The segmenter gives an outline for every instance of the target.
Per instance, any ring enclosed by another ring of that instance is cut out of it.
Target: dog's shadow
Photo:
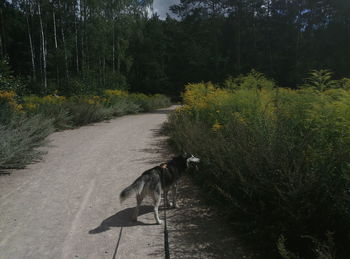
[[[104,232],[109,230],[110,228],[115,227],[129,227],[141,225],[155,225],[155,223],[153,224],[144,223],[139,221],[133,221],[131,220],[131,216],[133,213],[135,208],[127,208],[103,220],[99,226],[89,231],[89,234],[96,234]],[[139,216],[152,212],[153,212],[153,206],[148,205],[144,205],[139,207]]]

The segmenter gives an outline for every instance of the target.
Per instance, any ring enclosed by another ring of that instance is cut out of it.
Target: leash
[[[112,259],[116,259],[116,256],[118,251],[121,238],[122,234],[123,228],[122,226],[119,233],[119,236],[116,246]]]
[[[163,194],[164,198],[163,200],[164,216],[164,243],[165,259],[170,259],[169,241],[168,238],[167,220],[166,212],[167,196],[163,190]],[[167,169],[167,164],[165,163],[160,165],[162,169]],[[163,179],[164,181],[164,177],[163,175]]]
[[[170,252],[169,247],[168,232],[167,225],[166,210],[164,206],[164,245],[165,255],[165,259],[170,259]],[[167,200],[166,195],[164,195],[165,199],[163,200]],[[166,203],[166,201],[163,202]]]

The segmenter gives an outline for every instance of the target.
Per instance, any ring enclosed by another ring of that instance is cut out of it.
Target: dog
[[[188,168],[199,163],[200,159],[194,156],[185,153],[157,166],[154,167],[146,171],[129,186],[124,189],[120,194],[120,199],[121,203],[130,196],[136,194],[136,198],[137,204],[133,215],[132,220],[136,221],[139,213],[139,208],[144,198],[148,195],[152,197],[154,208],[154,216],[157,224],[163,224],[162,220],[159,219],[158,208],[160,204],[162,190],[164,193],[164,198],[167,202],[167,195],[169,190],[172,189],[173,204],[169,204],[172,206],[177,207],[176,202],[176,184],[178,180],[185,172]]]

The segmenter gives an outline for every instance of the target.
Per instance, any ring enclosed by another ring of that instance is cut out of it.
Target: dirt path
[[[89,126],[85,126],[78,129],[54,133],[49,137],[52,141],[47,154],[42,162],[30,165],[27,169],[14,171],[10,176],[0,176],[0,259],[41,258],[163,258],[163,227],[155,225],[151,206],[144,206],[141,211],[142,215],[137,223],[129,222],[130,209],[135,205],[135,200],[131,199],[120,205],[118,196],[121,190],[128,185],[145,170],[164,160],[158,144],[162,137],[156,136],[157,131],[166,119],[166,110],[160,110],[153,113],[127,116]]]

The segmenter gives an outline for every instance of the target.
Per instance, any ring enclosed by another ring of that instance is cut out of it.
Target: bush
[[[46,143],[45,138],[54,131],[52,121],[38,115],[30,118],[26,118],[22,116],[17,117],[12,119],[8,125],[0,124],[0,169],[13,168],[22,168],[26,165],[41,158],[41,156],[44,152],[38,148]]]
[[[34,96],[35,95],[23,97],[25,111],[30,115],[40,114],[48,118],[53,118],[53,124],[58,129],[63,129],[77,126],[81,126],[90,123],[112,118],[114,116],[118,116],[137,113],[141,111],[148,111],[159,108],[169,106],[170,104],[169,98],[162,95],[147,96],[143,94],[130,94],[126,91],[122,90],[106,90],[102,96],[90,95],[73,96],[69,98],[62,96],[54,95],[50,95],[42,97]],[[10,102],[6,101],[7,105]],[[1,93],[0,95],[0,102],[1,100]]]
[[[255,240],[268,251],[278,253],[276,245],[281,236],[285,237],[285,248],[303,257],[315,257],[315,239],[321,245],[327,238],[327,232],[334,232],[334,242],[339,256],[349,254],[350,208],[350,141],[350,92],[342,89],[333,89],[322,92],[309,89],[299,90],[247,87],[249,88],[219,89],[210,84],[187,85],[184,95],[185,105],[170,116],[167,128],[171,144],[176,152],[186,151],[198,155],[202,161],[200,173],[193,175],[196,182],[201,185],[216,203],[224,205],[231,217],[240,224],[247,236]],[[302,236],[313,237],[307,239]]]
[[[111,107],[113,111],[113,116],[121,116],[127,114],[135,114],[141,111],[140,106],[132,102],[127,99],[121,99],[118,101],[114,102],[112,106]]]
[[[106,106],[111,107],[112,107],[113,111],[113,116],[120,116],[126,114],[132,114],[140,112],[141,110],[140,106],[134,102],[129,98],[129,94],[127,91],[121,90],[105,90],[104,95],[105,93],[106,99]]]
[[[66,103],[67,99],[62,96],[51,95],[40,97],[32,95],[33,96],[27,96],[23,98],[24,102],[24,108],[29,116],[33,116],[34,115],[39,114],[46,118],[51,119],[55,128],[59,130],[71,127],[71,117],[67,108],[66,107]]]
[[[164,95],[158,94],[157,94],[150,96],[149,99],[151,110],[167,107],[169,107],[171,104],[170,99]]]
[[[11,91],[4,91],[0,90],[0,123],[9,123],[9,122],[14,115],[21,112],[23,108],[22,105],[18,104],[17,100],[17,96],[15,92]]]
[[[148,112],[155,109],[166,107],[170,106],[170,100],[168,97],[159,94],[151,96],[148,96],[144,94],[138,94],[134,93],[129,95],[129,100],[139,106],[141,111],[144,112]]]
[[[163,107],[170,104],[168,98],[162,95],[148,96],[140,94],[129,94],[128,92],[120,90],[106,90],[103,96],[89,95],[74,96],[69,98],[55,94],[42,97],[33,95],[21,98],[17,96],[15,92],[11,90],[0,90],[0,168],[22,168],[27,164],[40,158],[43,152],[36,148],[45,143],[44,138],[55,129],[62,129],[85,125],[94,122],[105,120],[117,116]]]
[[[100,104],[92,104],[84,102],[68,102],[65,106],[69,113],[70,118],[70,122],[71,122],[73,126],[80,126],[95,122],[101,121],[104,120],[109,119],[112,117],[113,113],[113,109],[111,108],[107,108]]]
[[[224,83],[225,88],[234,90],[241,89],[271,89],[275,87],[276,87],[275,83],[273,80],[266,78],[264,74],[258,72],[253,69],[251,72],[246,75],[242,75],[236,78],[232,77],[229,77]]]

